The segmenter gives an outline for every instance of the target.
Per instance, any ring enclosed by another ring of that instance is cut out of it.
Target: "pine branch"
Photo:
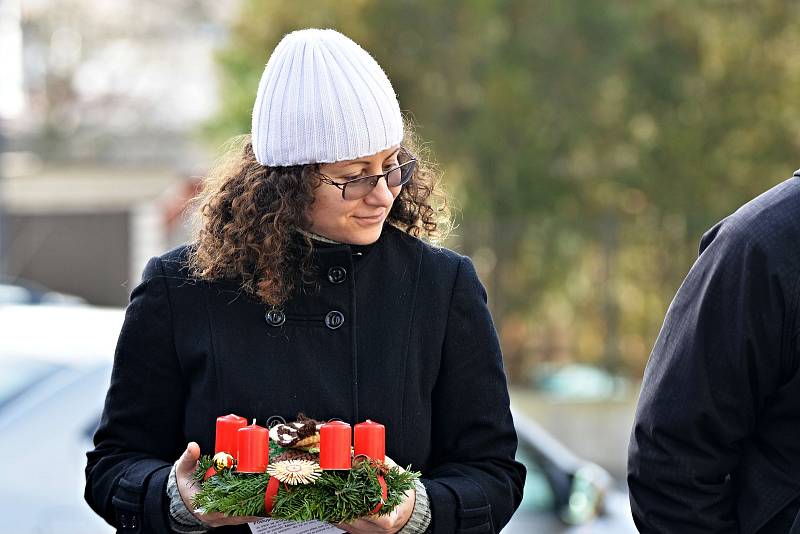
[[[271,516],[277,519],[300,521],[315,519],[333,523],[346,522],[369,514],[381,500],[381,489],[377,470],[366,462],[348,471],[326,471],[312,484],[293,486],[281,485],[275,500]],[[265,516],[264,495],[270,477],[266,474],[241,474],[225,470],[202,483],[200,492],[195,495],[194,504],[208,513],[219,512],[234,516],[250,515]],[[378,515],[388,514],[405,499],[405,492],[413,488],[419,473],[392,468],[384,477],[387,487],[387,498]],[[202,459],[195,475],[201,479],[211,461]]]
[[[195,483],[202,483],[206,472],[211,467],[212,463],[212,456],[208,455],[202,455],[199,460],[198,465],[193,475],[193,479]]]

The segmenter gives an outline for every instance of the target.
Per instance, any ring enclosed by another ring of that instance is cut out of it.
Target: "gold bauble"
[[[234,461],[233,455],[224,452],[220,452],[216,453],[212,459],[212,465],[216,471],[221,471],[224,469],[229,469],[233,467]]]

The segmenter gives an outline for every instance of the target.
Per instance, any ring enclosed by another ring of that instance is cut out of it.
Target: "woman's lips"
[[[363,216],[354,216],[357,222],[367,224],[375,224],[383,221],[384,215],[383,213],[372,216],[365,217]]]

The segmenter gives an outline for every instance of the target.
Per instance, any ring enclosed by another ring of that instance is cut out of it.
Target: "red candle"
[[[248,421],[244,418],[233,414],[218,417],[216,421],[215,446],[215,453],[224,452],[231,454],[234,458],[238,457],[237,444],[237,433],[238,429],[246,426]]]
[[[385,461],[385,428],[382,424],[369,420],[355,425],[354,434],[355,455],[357,456],[362,454],[374,459],[381,461]]]
[[[323,424],[320,428],[320,467],[324,470],[349,470],[351,467],[351,428],[349,424],[341,421],[333,421]]]
[[[237,471],[243,473],[265,473],[268,462],[268,431],[266,428],[256,425],[254,419],[253,424],[239,429],[237,432],[238,456]]]

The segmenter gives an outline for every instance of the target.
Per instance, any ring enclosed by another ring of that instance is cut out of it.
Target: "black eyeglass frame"
[[[353,178],[342,182],[338,182],[319,172],[321,182],[338,187],[342,192],[342,198],[346,200],[357,200],[365,197],[374,189],[381,178],[387,179],[387,187],[400,187],[409,182],[413,175],[417,159],[412,157],[409,160],[391,168],[385,172],[381,174]],[[347,199],[345,196],[347,186],[356,182],[364,182],[369,180],[372,187],[368,192],[361,196],[353,199]],[[388,183],[388,174],[398,169],[401,169],[401,181],[398,185],[390,186]]]

